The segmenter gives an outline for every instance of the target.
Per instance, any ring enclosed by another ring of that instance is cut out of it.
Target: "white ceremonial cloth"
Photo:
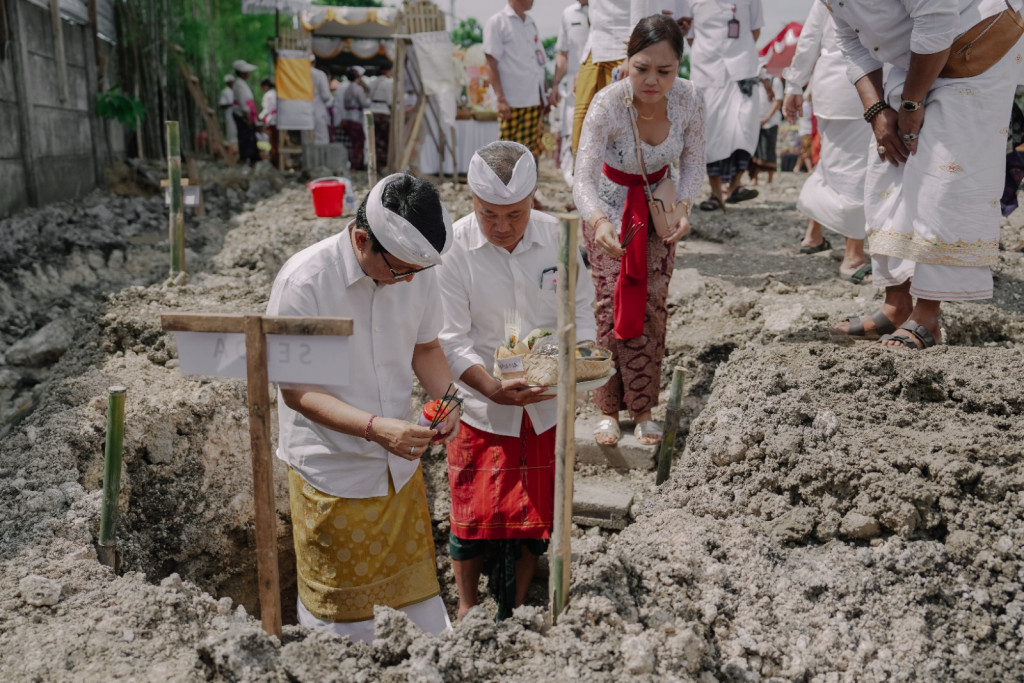
[[[344,98],[346,93],[352,82],[346,78],[339,84],[335,90],[334,95],[332,117],[332,125],[336,128],[340,126],[345,117]]]
[[[803,26],[792,62],[783,72],[786,94],[800,94],[813,77],[814,114],[820,119],[857,119],[861,121],[864,108],[856,89],[847,79],[847,62],[837,41],[835,25],[825,5],[815,2]]]
[[[869,151],[872,147],[873,134],[871,127],[864,120],[820,119],[818,128],[821,136],[821,156],[819,164],[806,181],[798,198],[797,209],[824,226],[849,238],[863,240],[865,236],[864,187]]]
[[[258,117],[268,126],[276,126],[277,120],[277,96],[276,89],[272,88],[264,93],[261,99],[261,110]]]
[[[626,58],[626,47],[632,31],[631,16],[631,5],[639,0],[591,0],[589,14],[591,27],[580,58],[582,64],[591,56],[593,63],[621,61]]]
[[[374,81],[370,88],[369,94],[370,104],[370,109],[375,115],[380,114],[390,115],[391,111],[393,95],[393,85],[394,79],[390,77],[378,76]]]
[[[327,107],[332,98],[329,81],[325,72],[314,66],[311,69],[314,92],[313,101],[314,125],[314,144],[326,144],[330,143],[329,131],[330,121]]]
[[[504,339],[504,311],[516,310],[521,314],[523,335],[535,328],[557,328],[558,298],[553,278],[544,274],[558,266],[560,223],[555,217],[533,210],[522,241],[511,252],[490,243],[481,231],[475,212],[460,219],[454,225],[454,246],[445,256],[439,273],[440,287],[443,294],[444,326],[439,338],[465,403],[463,420],[474,427],[499,435],[516,436],[520,434],[524,407],[497,405],[459,380],[470,367],[481,365],[491,374],[494,363],[494,352]],[[576,286],[576,336],[578,341],[596,340],[596,325],[593,313],[594,289],[581,258],[577,255],[579,271]],[[557,422],[557,400],[550,400],[525,407],[537,433],[551,429]]]
[[[689,37],[693,42],[690,56],[691,70],[690,79],[699,87],[720,87],[728,83],[758,76],[758,55],[752,31],[762,28],[764,23],[761,0],[736,0],[730,3],[719,0],[690,0],[693,22]],[[728,22],[734,17],[740,22],[738,39],[728,38]]]
[[[879,69],[887,63],[905,70],[909,68],[911,51],[921,54],[934,54],[947,48],[957,36],[981,21],[1006,9],[1005,0],[898,0],[843,2],[833,1],[825,3],[832,13],[835,22],[838,41],[849,62],[847,70],[848,79],[854,83],[866,74]],[[1021,9],[1021,0],[1010,0],[1015,9]]]
[[[998,262],[998,242],[1001,217],[999,202],[1004,182],[1007,117],[1024,60],[1024,37],[999,62],[977,77],[958,79],[937,78],[925,99],[925,118],[915,154],[897,168],[870,153],[865,188],[865,207],[868,235],[878,267],[873,266],[873,282],[881,287],[899,284],[912,276],[911,295],[937,300],[968,300],[992,297],[991,266]],[[917,264],[947,267],[953,278],[926,284],[918,271],[911,272],[887,262],[892,258]],[[889,105],[898,106],[907,71],[894,65],[889,72],[884,87]],[[980,282],[971,272],[987,272],[987,282]]]
[[[412,356],[415,345],[435,340],[442,324],[436,269],[416,275],[412,281],[385,285],[377,283],[360,268],[350,237],[354,221],[340,233],[308,247],[289,259],[276,277],[267,308],[267,315],[351,317],[354,321],[353,335],[349,339],[349,358],[339,361],[350,363],[350,383],[345,386],[325,386],[320,388],[350,405],[378,416],[409,420],[413,382]],[[388,453],[384,448],[359,436],[348,436],[308,420],[279,399],[279,443],[276,455],[296,470],[303,479],[327,494],[347,498],[367,498],[387,495],[389,472],[397,492],[408,482],[420,464]]]
[[[567,52],[567,69],[566,76],[571,84],[574,76],[579,70],[583,51],[590,31],[589,14],[589,5],[582,5],[577,1],[572,3],[564,9],[561,18],[555,46],[556,52]]]
[[[678,19],[692,16],[692,10],[690,6],[690,0],[635,0],[631,3],[630,22],[634,27],[641,19],[651,15],[662,14],[666,11],[671,12],[674,19]]]
[[[328,632],[341,637],[349,637],[353,642],[359,641],[371,644],[375,637],[375,619],[352,622],[332,622],[321,620],[307,610],[300,598],[296,598],[299,625],[309,628]],[[422,631],[437,635],[452,628],[444,603],[440,596],[435,596],[424,601],[403,607],[397,610],[405,613]]]
[[[342,120],[353,122],[362,126],[364,122],[363,112],[370,107],[371,103],[363,87],[356,82],[349,82],[355,84],[346,89],[342,99],[343,110]]]
[[[508,184],[504,183],[479,154],[474,154],[470,162],[467,182],[474,195],[487,202],[499,205],[510,205],[526,199],[537,187],[537,167],[530,151],[524,146],[520,146],[523,152],[516,164]]]
[[[234,94],[231,86],[225,86],[222,90],[219,96],[218,104],[225,113],[225,142],[231,144],[237,144],[237,128],[232,113],[232,107],[234,100]]]
[[[706,136],[707,140],[706,157],[709,163],[728,158],[737,150],[744,150],[753,155],[756,148],[760,129],[760,108],[756,91],[749,96],[744,95],[736,82],[732,81],[720,86],[708,86],[700,89],[705,100],[707,114],[706,123]],[[762,87],[759,83],[756,87]]]
[[[538,49],[543,56],[543,49],[535,22],[528,13],[521,20],[510,5],[506,5],[502,10],[488,19],[483,28],[483,49],[485,53],[497,60],[502,89],[506,100],[511,108],[521,108],[545,104],[546,97],[543,92],[545,84],[544,65],[538,61]]]

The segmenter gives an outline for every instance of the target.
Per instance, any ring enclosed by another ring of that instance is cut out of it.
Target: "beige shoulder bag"
[[[1007,54],[1024,34],[1024,21],[1019,13],[1006,1],[1007,9],[975,25],[954,40],[947,62],[938,76],[945,78],[966,78],[975,76],[985,72]]]
[[[675,202],[676,190],[675,183],[667,174],[653,190],[649,183],[641,146],[641,140],[636,117],[636,111],[628,94],[625,99],[626,106],[629,113],[633,131],[638,162],[644,182],[651,219],[657,234],[663,238],[670,236],[675,230],[681,219],[687,215],[688,206],[686,202]]]

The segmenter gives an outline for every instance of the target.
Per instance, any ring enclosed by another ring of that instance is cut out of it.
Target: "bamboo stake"
[[[376,147],[374,113],[369,110],[364,110],[365,150],[364,157],[366,161],[368,176],[368,183],[371,188],[375,186],[377,182],[377,170]]]
[[[681,415],[682,388],[684,371],[682,367],[674,367],[666,418],[665,433],[659,449],[656,482],[657,486],[663,483],[668,479],[671,466],[676,436]]]
[[[270,407],[268,391],[267,348],[261,316],[245,316],[244,323],[246,346],[247,381],[250,427],[251,459],[253,472],[253,487],[259,596],[262,625],[266,633],[282,637],[281,603],[277,549],[277,531],[270,429]]]
[[[98,549],[98,557],[101,563],[116,570],[118,566],[116,544],[116,527],[123,448],[124,413],[126,388],[122,386],[111,386],[108,390],[108,406],[106,431],[102,505]]]
[[[575,461],[575,398],[576,383],[575,360],[576,335],[575,312],[575,288],[577,277],[577,218],[562,218],[557,281],[559,303],[558,316],[559,371],[558,410],[555,450],[555,494],[552,539],[552,569],[550,573],[549,594],[553,624],[567,604],[570,584],[571,536],[573,494],[573,476]]]
[[[186,276],[184,246],[184,208],[183,203],[179,129],[178,121],[165,121],[166,128],[168,163],[168,175],[171,198],[169,221],[170,267],[169,277],[165,285],[170,286],[183,283]]]

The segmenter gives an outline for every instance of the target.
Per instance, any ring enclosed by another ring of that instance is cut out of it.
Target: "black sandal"
[[[726,200],[727,203],[732,204],[749,200],[759,196],[758,190],[740,186],[736,188]]]
[[[914,337],[897,336],[890,334],[885,334],[879,338],[878,343],[880,343],[892,340],[901,343],[904,347],[914,350],[922,350],[935,346],[936,341],[931,333],[922,325],[908,321],[898,328],[907,331]],[[920,346],[916,343],[913,338],[920,342]]]
[[[869,331],[865,329],[861,321],[861,316],[856,315],[848,316],[846,320],[850,326],[847,332],[834,331],[838,335],[851,337],[864,340],[879,340],[882,336],[896,331],[896,326],[880,309],[869,315],[875,324],[875,329]]]
[[[703,201],[698,205],[701,211],[715,211],[720,209],[724,209],[724,207],[717,196],[712,195],[709,199]]]
[[[853,273],[847,276],[842,276],[842,278],[855,284],[863,284],[868,275],[872,275],[872,266],[869,261],[861,266]]]
[[[825,251],[831,250],[832,246],[827,238],[823,238],[821,243],[812,247],[810,246],[800,247],[800,254],[813,254]]]

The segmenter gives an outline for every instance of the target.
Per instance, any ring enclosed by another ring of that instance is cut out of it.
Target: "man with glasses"
[[[448,445],[448,464],[452,499],[449,547],[459,594],[459,618],[477,603],[477,584],[482,571],[487,571],[501,620],[523,602],[540,554],[546,549],[553,519],[554,477],[554,446],[557,405],[545,387],[527,387],[523,379],[500,382],[491,375],[496,348],[503,342],[505,311],[518,311],[523,336],[534,328],[556,328],[558,311],[556,284],[560,229],[557,219],[532,209],[538,171],[530,149],[516,142],[498,141],[479,149],[470,161],[467,178],[473,197],[474,212],[455,223],[454,244],[438,274],[444,307],[444,327],[439,337],[465,401],[465,419],[457,438]],[[580,258],[580,274],[576,286],[577,337],[582,340],[595,339],[594,289]]]
[[[350,382],[344,386],[280,385],[278,457],[288,463],[290,500],[297,569],[299,623],[370,643],[374,637],[373,605],[402,608],[421,629],[437,634],[450,626],[439,592],[430,519],[419,460],[435,437],[448,443],[458,434],[459,412],[452,414],[441,434],[408,420],[414,374],[429,395],[441,399],[453,380],[437,337],[443,322],[436,266],[453,242],[451,221],[433,184],[408,175],[394,174],[380,181],[361,204],[354,219],[344,230],[294,255],[274,280],[267,315],[349,317],[355,321],[347,358],[338,359],[350,366]]]

